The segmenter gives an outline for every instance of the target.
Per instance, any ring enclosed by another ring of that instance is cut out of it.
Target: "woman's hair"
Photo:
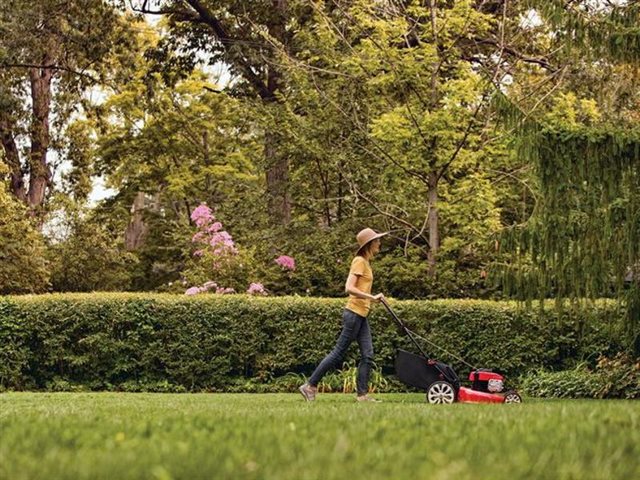
[[[358,249],[357,255],[360,256],[366,257],[370,251],[373,245],[374,241],[371,241],[365,245],[359,250]]]

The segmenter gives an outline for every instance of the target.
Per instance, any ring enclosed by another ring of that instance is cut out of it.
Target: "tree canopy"
[[[2,275],[1,292],[125,289],[181,292],[207,284],[241,292],[258,283],[271,294],[340,295],[356,232],[366,226],[389,232],[376,271],[376,286],[391,295],[407,298],[462,297],[572,300],[574,304],[602,296],[617,297],[628,313],[628,339],[640,349],[640,170],[638,66],[640,39],[638,2],[535,0],[325,0],[310,2],[299,0],[133,0],[126,2],[93,0],[30,2],[14,0],[0,14],[0,130],[3,189],[2,242],[8,246],[20,231],[26,241],[14,254],[15,264]],[[204,205],[211,210],[210,232],[202,232],[193,215]],[[98,177],[115,193],[95,203],[91,192]],[[216,244],[232,241],[237,253],[221,261]],[[294,257],[295,269],[284,268],[276,259]],[[214,244],[201,249],[204,237]]]

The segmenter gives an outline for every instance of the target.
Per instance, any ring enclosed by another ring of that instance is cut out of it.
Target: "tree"
[[[504,54],[503,19],[471,2],[431,2],[425,7],[419,2],[364,2],[329,2],[333,8],[314,7],[313,28],[299,32],[300,54],[294,60],[281,51],[282,63],[287,65],[291,117],[297,117],[322,133],[316,137],[321,142],[329,128],[315,118],[330,118],[329,114],[319,112],[318,104],[332,112],[331,122],[349,133],[349,153],[358,152],[358,161],[338,162],[340,177],[332,191],[351,191],[390,227],[402,231],[406,252],[409,239],[427,250],[430,276],[435,277],[437,258],[445,231],[445,252],[474,249],[480,237],[485,239],[499,227],[498,194],[493,184],[496,169],[507,155],[504,139],[496,138],[491,100],[495,87],[505,75],[511,61]],[[328,166],[345,154],[326,155],[328,145],[313,152],[308,147],[305,153],[314,157],[324,153],[323,163]],[[332,136],[344,151],[344,133]],[[326,178],[322,177],[323,190],[328,191]],[[440,213],[443,207],[445,215],[443,224]]]
[[[166,1],[151,2],[143,0],[135,2],[134,10],[148,14],[162,14],[168,17],[171,36],[168,41],[190,50],[194,64],[196,54],[207,54],[209,64],[223,62],[234,76],[240,79],[233,89],[239,95],[250,95],[260,100],[266,110],[278,110],[286,94],[286,88],[273,43],[295,57],[295,33],[306,21],[310,10],[308,2],[285,0],[262,0],[248,4],[242,0],[212,1],[208,0]],[[285,139],[277,125],[268,125],[264,132],[264,166],[270,213],[274,225],[288,224],[291,219],[291,201],[289,187],[289,159],[282,151]]]
[[[540,200],[535,213],[527,223],[511,232],[504,247],[513,253],[513,264],[503,271],[510,292],[517,284],[518,295],[524,298],[554,296],[576,300],[614,294],[625,306],[628,313],[627,325],[630,342],[636,353],[640,353],[640,284],[636,281],[625,284],[625,278],[635,278],[640,259],[640,131],[636,116],[626,114],[638,108],[638,95],[633,79],[637,79],[640,45],[637,25],[640,18],[640,7],[635,3],[616,5],[610,2],[529,2],[542,20],[536,35],[543,37],[563,75],[555,75],[553,89],[534,102],[546,106],[535,115],[527,110],[527,104],[515,101],[516,96],[504,99],[502,113],[507,125],[517,127],[518,154],[533,165],[541,188]],[[618,90],[611,90],[612,79]]]
[[[132,272],[139,261],[135,254],[126,251],[121,233],[116,224],[100,215],[100,210],[92,210],[81,208],[67,197],[54,200],[67,204],[62,210],[65,216],[56,226],[56,234],[50,236],[46,254],[48,258],[51,272],[51,284],[54,291],[71,292],[114,291],[126,291],[132,288]]]
[[[112,6],[100,0],[80,0],[74,1],[48,0],[34,3],[21,0],[9,0],[0,13],[0,90],[0,138],[10,170],[10,186],[14,196],[28,205],[31,213],[42,219],[47,198],[52,192],[53,171],[48,152],[57,145],[57,136],[77,106],[80,92],[89,85],[95,84],[107,63],[106,56],[115,50],[116,42],[127,42],[119,16]],[[23,159],[21,146],[28,142],[28,153]]]
[[[261,204],[256,164],[259,150],[258,137],[252,129],[248,111],[241,103],[225,94],[216,93],[217,87],[198,71],[168,87],[159,73],[153,72],[153,62],[140,58],[133,78],[115,90],[108,89],[106,100],[96,108],[99,113],[92,120],[85,135],[96,139],[96,149],[91,153],[96,172],[105,176],[108,184],[119,192],[106,208],[128,209],[133,205],[132,222],[120,225],[122,233],[126,230],[126,244],[141,260],[133,280],[134,287],[148,289],[178,279],[188,258],[192,211],[202,201],[225,213],[222,218],[245,219],[246,228],[256,227],[261,219],[256,214]],[[235,228],[242,231],[243,222],[235,222]],[[151,46],[158,40],[151,37],[146,45]]]
[[[476,250],[478,232],[485,237],[498,226],[497,194],[491,185],[493,173],[472,176],[473,166],[484,163],[481,158],[501,151],[501,147],[491,144],[488,126],[490,81],[505,74],[481,63],[505,46],[498,40],[491,41],[497,33],[494,19],[499,14],[469,2],[441,5],[438,1],[423,7],[419,2],[320,2],[316,4],[305,2],[140,2],[134,2],[137,11],[166,15],[171,33],[155,50],[155,57],[167,66],[196,63],[195,50],[206,53],[208,63],[223,62],[241,79],[229,89],[235,95],[257,97],[253,128],[264,135],[266,166],[273,165],[272,177],[267,170],[267,185],[271,207],[279,189],[270,181],[286,174],[284,206],[274,224],[307,221],[329,228],[349,217],[377,217],[382,224],[402,230],[401,236],[422,245],[429,257],[430,273],[434,277],[443,228],[437,211],[450,204],[450,230],[445,219],[445,253]],[[389,137],[401,130],[419,142],[408,149],[402,146],[404,139]],[[441,118],[448,120],[431,137],[423,131]],[[479,199],[475,213],[470,202],[454,203],[460,194]],[[460,222],[476,227],[468,228],[464,238],[454,240]],[[468,185],[442,186],[469,173]],[[179,47],[190,52],[185,61],[168,52]],[[385,186],[379,199],[371,191],[378,190],[381,182]],[[408,190],[397,204],[399,186]],[[456,111],[448,115],[447,109],[461,100]],[[409,166],[419,156],[421,166]],[[489,214],[485,223],[477,220],[485,213]],[[405,126],[393,125],[394,120],[405,121]],[[357,202],[345,201],[356,194]]]

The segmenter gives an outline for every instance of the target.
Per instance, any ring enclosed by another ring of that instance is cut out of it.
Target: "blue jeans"
[[[373,365],[373,349],[371,332],[367,318],[359,315],[345,308],[343,315],[343,327],[335,347],[321,362],[317,367],[309,379],[308,383],[315,387],[330,369],[339,367],[345,356],[349,347],[354,340],[357,340],[360,349],[361,359],[358,367],[357,380],[357,395],[364,395],[367,393],[369,376]]]

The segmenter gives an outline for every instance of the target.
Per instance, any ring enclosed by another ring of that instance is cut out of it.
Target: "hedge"
[[[242,295],[189,297],[164,294],[93,293],[0,297],[0,389],[47,390],[61,384],[96,390],[135,389],[185,391],[223,391],[247,379],[266,382],[290,372],[307,375],[333,346],[339,332],[344,299],[293,297],[253,297]],[[391,301],[391,305],[410,328],[477,366],[498,368],[514,378],[531,370],[558,370],[573,367],[578,361],[595,362],[600,354],[612,355],[624,349],[620,339],[622,314],[611,301],[599,301],[586,312],[557,311],[551,304],[527,312],[515,303],[472,300]],[[370,317],[377,363],[384,373],[392,373],[394,353],[397,348],[415,349],[393,323],[382,306],[375,306]],[[468,367],[432,348],[428,355],[450,362],[460,374],[466,375]],[[349,354],[352,359],[358,357],[355,344]]]

